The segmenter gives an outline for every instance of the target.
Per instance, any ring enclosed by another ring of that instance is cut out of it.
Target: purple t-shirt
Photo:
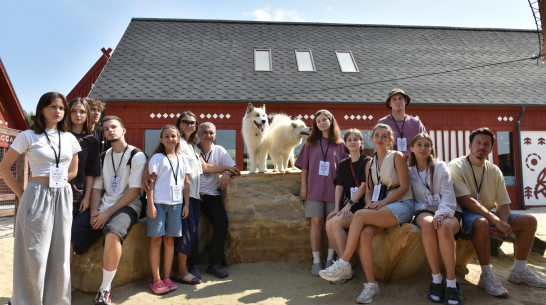
[[[406,143],[407,151],[400,151],[407,156],[409,155],[410,151],[409,152],[410,143],[415,136],[420,133],[427,133],[426,129],[422,123],[419,119],[409,115],[405,115],[405,120],[394,120],[390,114],[378,120],[377,124],[382,123],[390,126],[394,133],[393,150],[397,150],[397,139],[404,137],[406,138]]]
[[[349,156],[344,150],[344,144],[329,144],[327,138],[322,137],[321,140],[316,142],[314,146],[310,147],[308,143],[305,143],[295,163],[296,168],[308,170],[307,184],[308,188],[307,195],[307,200],[314,200],[330,202],[334,202],[335,198],[335,187],[334,182],[336,177],[337,167],[342,159],[349,157]],[[319,175],[319,169],[320,161],[329,161],[329,172],[328,176]]]

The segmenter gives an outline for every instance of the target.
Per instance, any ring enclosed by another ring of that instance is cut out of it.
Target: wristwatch
[[[354,204],[354,200],[353,202],[350,198],[348,202],[352,207]]]

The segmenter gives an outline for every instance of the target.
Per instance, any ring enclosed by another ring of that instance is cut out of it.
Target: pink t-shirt
[[[405,120],[394,120],[390,114],[378,120],[377,124],[382,123],[390,126],[393,131],[394,137],[393,146],[393,150],[398,150],[397,145],[397,139],[404,137],[406,138],[406,143],[407,151],[400,151],[407,156],[409,155],[410,151],[409,152],[410,143],[415,136],[420,133],[427,133],[426,129],[422,123],[419,119],[409,115],[405,115]]]
[[[337,168],[341,160],[350,156],[344,150],[344,144],[329,144],[327,138],[322,137],[321,140],[316,142],[312,148],[307,142],[303,147],[295,163],[296,168],[308,170],[307,183],[308,188],[307,197],[308,200],[314,200],[330,202],[334,202],[335,198],[335,186],[334,181],[336,177]],[[328,176],[319,175],[319,171],[320,161],[325,161],[329,162],[329,171]]]

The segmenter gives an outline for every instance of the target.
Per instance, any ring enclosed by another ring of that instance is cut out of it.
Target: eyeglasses
[[[181,119],[181,123],[185,126],[194,126],[196,125],[196,121],[182,120]]]

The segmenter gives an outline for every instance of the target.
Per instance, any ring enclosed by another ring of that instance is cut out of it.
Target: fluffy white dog
[[[246,146],[250,161],[250,166],[249,173],[255,173],[257,168],[260,173],[263,173],[267,168],[266,160],[267,156],[266,140],[268,135],[269,126],[268,119],[264,105],[260,108],[256,108],[250,102],[247,107],[247,110],[242,122],[242,130],[244,142]]]
[[[272,121],[267,138],[267,148],[274,165],[274,171],[279,171],[284,174],[288,169],[289,159],[294,167],[294,148],[301,143],[303,137],[309,135],[311,131],[311,128],[306,126],[302,120],[292,120],[291,117],[285,114],[275,114]]]

